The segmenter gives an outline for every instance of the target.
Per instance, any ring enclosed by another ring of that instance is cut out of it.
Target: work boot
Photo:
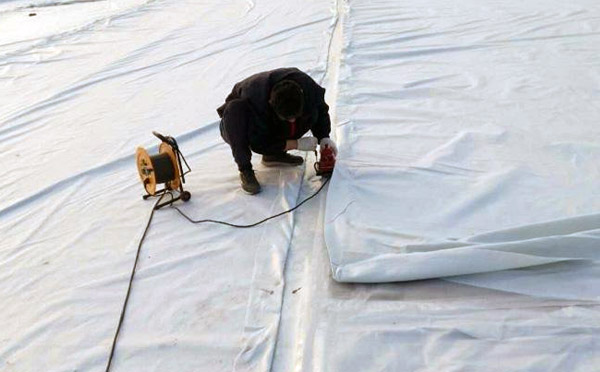
[[[287,165],[295,166],[303,164],[303,158],[299,156],[291,155],[285,152],[274,155],[262,155],[262,164],[268,167],[274,166],[278,166]]]
[[[243,190],[247,193],[251,195],[257,194],[261,191],[261,187],[255,176],[254,170],[250,169],[246,170],[240,172],[241,185]]]

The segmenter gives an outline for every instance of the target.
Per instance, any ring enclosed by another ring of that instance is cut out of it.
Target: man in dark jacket
[[[220,128],[223,139],[230,145],[234,159],[238,167],[243,190],[250,194],[260,193],[260,185],[255,176],[251,162],[252,151],[263,155],[262,162],[265,166],[286,165],[301,165],[304,158],[288,154],[288,150],[314,151],[318,143],[322,147],[329,146],[337,153],[336,145],[329,137],[331,124],[327,105],[324,99],[325,89],[320,86],[308,75],[296,68],[282,68],[255,74],[236,84],[223,105],[216,110],[221,118]],[[301,137],[310,130],[315,137]]]

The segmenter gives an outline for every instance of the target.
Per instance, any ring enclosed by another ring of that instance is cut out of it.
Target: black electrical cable
[[[154,214],[156,210],[155,207],[160,203],[164,196],[164,193],[157,201],[153,207],[141,238],[138,244],[135,258],[133,267],[130,276],[127,290],[124,302],[121,311],[116,331],[112,342],[111,349],[109,357],[105,371],[109,372],[112,362],[118,337],[122,326],[127,306],[131,291],[133,281],[141,250],[142,245],[149,230]]]
[[[129,282],[125,298],[121,311],[116,331],[112,342],[111,349],[105,372],[109,372],[111,367],[117,341],[123,322],[127,306],[131,291],[132,285],[140,254],[142,245],[147,235],[157,206],[166,194],[163,194],[154,205],[143,233],[138,245],[133,267],[129,280]],[[305,203],[316,196],[325,186],[329,181],[331,177],[326,177],[324,181],[317,191],[302,201],[294,207],[290,209],[251,224],[245,225],[239,225],[223,221],[208,219],[198,220],[194,220],[188,216],[177,207],[171,204],[172,207],[190,222],[194,224],[205,223],[215,223],[238,228],[248,228],[256,226],[270,220],[291,212],[297,209]],[[173,198],[173,194],[169,192],[168,194]]]
[[[224,221],[210,219],[194,220],[177,207],[172,204],[171,203],[170,207],[175,209],[180,214],[190,222],[194,224],[207,223],[213,223],[220,224],[237,228],[250,228],[258,225],[270,220],[291,212],[295,210],[308,201],[316,196],[324,187],[329,181],[331,177],[327,177],[317,191],[302,201],[294,207],[290,209],[277,214],[266,218],[251,224],[240,225]]]

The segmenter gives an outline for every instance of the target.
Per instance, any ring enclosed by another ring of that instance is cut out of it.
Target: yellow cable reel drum
[[[139,175],[145,190],[147,194],[142,197],[144,199],[174,191],[178,192],[178,196],[174,197],[170,200],[157,205],[157,209],[181,199],[182,201],[186,202],[191,198],[191,194],[183,189],[183,185],[185,182],[185,175],[191,171],[189,166],[179,149],[177,142],[174,137],[166,136],[156,132],[152,132],[162,142],[159,146],[159,154],[152,156],[143,147],[138,147],[136,151],[136,162]],[[164,184],[163,189],[157,190],[157,184]],[[187,167],[187,171],[183,172],[182,162]]]

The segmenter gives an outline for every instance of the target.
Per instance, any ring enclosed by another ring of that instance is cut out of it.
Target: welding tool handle
[[[338,150],[336,145],[334,141],[329,138],[322,138],[320,142],[320,151],[321,151],[325,150],[323,149],[329,147],[333,150],[334,155],[337,156]]]

